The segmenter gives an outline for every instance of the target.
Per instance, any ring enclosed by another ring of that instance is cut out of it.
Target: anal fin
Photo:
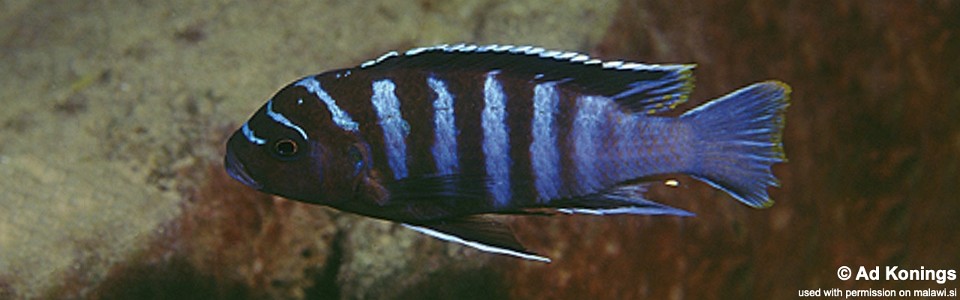
[[[637,184],[620,186],[598,193],[581,197],[557,200],[550,203],[561,213],[574,214],[608,215],[615,214],[658,215],[670,215],[686,217],[695,216],[690,212],[646,199],[642,196],[646,191],[648,184]]]
[[[507,226],[490,218],[479,216],[469,216],[415,224],[402,224],[406,227],[442,240],[461,244],[475,248],[482,251],[501,254],[509,255],[526,259],[550,263],[550,259],[528,251],[522,246]]]

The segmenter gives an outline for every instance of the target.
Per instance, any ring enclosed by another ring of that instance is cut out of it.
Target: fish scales
[[[460,166],[457,144],[457,139],[458,131],[455,121],[456,121],[453,95],[447,88],[447,84],[434,76],[428,76],[428,84],[435,94],[435,98],[433,102],[434,112],[433,118],[434,138],[432,143],[431,152],[435,163],[436,173],[440,175],[450,175],[459,173]]]
[[[564,89],[555,82],[531,83],[534,78],[514,78],[489,71],[484,73],[447,75],[394,69],[388,74],[354,72],[350,77],[316,78],[321,82],[328,82],[341,86],[360,85],[356,90],[370,89],[357,95],[341,94],[340,89],[327,92],[336,99],[350,99],[369,95],[370,101],[350,101],[338,105],[347,113],[378,124],[374,127],[361,121],[360,134],[376,138],[368,140],[375,155],[391,167],[382,169],[386,176],[398,179],[443,173],[436,163],[437,157],[432,149],[438,147],[437,133],[445,131],[459,132],[452,142],[459,146],[453,166],[467,165],[466,170],[476,177],[490,176],[495,181],[488,186],[488,195],[494,206],[524,205],[528,202],[548,203],[550,199],[595,193],[614,183],[651,174],[673,166],[667,164],[684,156],[673,152],[677,145],[663,145],[659,136],[667,132],[668,127],[656,117],[645,117],[643,121],[619,110],[610,98],[586,95]],[[440,127],[436,121],[438,110],[433,104],[442,96],[430,88],[429,78],[444,85],[453,105],[451,115],[455,128]],[[537,86],[552,89],[556,95],[542,95],[556,98],[555,108],[550,108],[548,113],[535,114]],[[539,122],[550,122],[545,128],[555,136],[547,141],[539,141],[535,148],[532,127]],[[613,133],[615,124],[621,126],[621,132],[640,132],[642,136],[633,140],[644,143],[624,141]],[[535,165],[531,158],[553,150],[557,159]],[[553,186],[549,192],[537,191],[537,183]],[[377,85],[391,87],[378,94]],[[387,115],[380,110],[397,110],[395,114]],[[475,128],[463,133],[459,128]],[[621,151],[616,151],[618,144],[624,144]],[[392,98],[385,102],[379,98]],[[465,79],[474,82],[464,84]]]
[[[491,213],[526,213],[529,209],[552,208],[567,213],[692,215],[684,211],[642,198],[648,184],[637,180],[651,175],[689,174],[752,206],[770,205],[766,187],[777,184],[769,165],[784,160],[781,134],[789,87],[777,81],[754,84],[674,117],[663,115],[684,101],[692,88],[691,65],[651,65],[628,62],[603,62],[575,52],[550,51],[535,47],[460,45],[415,48],[401,54],[394,51],[355,67],[308,76],[280,90],[229,139],[225,164],[231,176],[253,188],[301,201],[327,205],[350,212],[403,223],[417,231],[484,250],[538,260],[548,260],[527,251],[499,223],[478,216]]]

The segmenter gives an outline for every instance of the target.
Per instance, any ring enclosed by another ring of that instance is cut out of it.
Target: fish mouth
[[[224,164],[227,172],[231,177],[240,182],[248,186],[257,190],[262,190],[262,185],[253,179],[246,170],[244,166],[237,158],[233,151],[227,148],[227,151]]]

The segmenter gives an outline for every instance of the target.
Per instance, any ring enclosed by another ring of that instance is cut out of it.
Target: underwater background
[[[800,289],[957,289],[959,281],[839,280],[838,267],[960,269],[960,15],[959,1],[571,1],[428,0],[406,1],[90,1],[0,0],[0,299],[39,298],[144,299],[609,299],[794,298]],[[397,225],[257,193],[226,176],[221,164],[225,137],[282,86],[302,76],[355,65],[391,50],[458,42],[532,45],[588,53],[599,58],[658,63],[696,63],[696,87],[684,110],[752,82],[779,78],[793,87],[783,142],[790,162],[773,167],[782,187],[769,190],[777,204],[764,210],[752,209],[692,178],[679,176],[679,188],[660,187],[651,191],[650,198],[698,214],[692,218],[633,216],[532,216],[507,218],[526,247],[554,259],[550,265],[485,253],[418,234]]]

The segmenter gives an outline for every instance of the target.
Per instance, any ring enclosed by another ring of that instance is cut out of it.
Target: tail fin
[[[790,86],[778,81],[768,81],[751,85],[709,102],[683,114],[681,118],[693,126],[699,142],[697,149],[699,157],[690,171],[692,176],[726,192],[741,202],[754,207],[770,207],[773,203],[767,192],[767,186],[777,186],[778,182],[771,170],[771,164],[787,161],[782,144],[782,132],[785,122],[784,114],[789,101]]]

